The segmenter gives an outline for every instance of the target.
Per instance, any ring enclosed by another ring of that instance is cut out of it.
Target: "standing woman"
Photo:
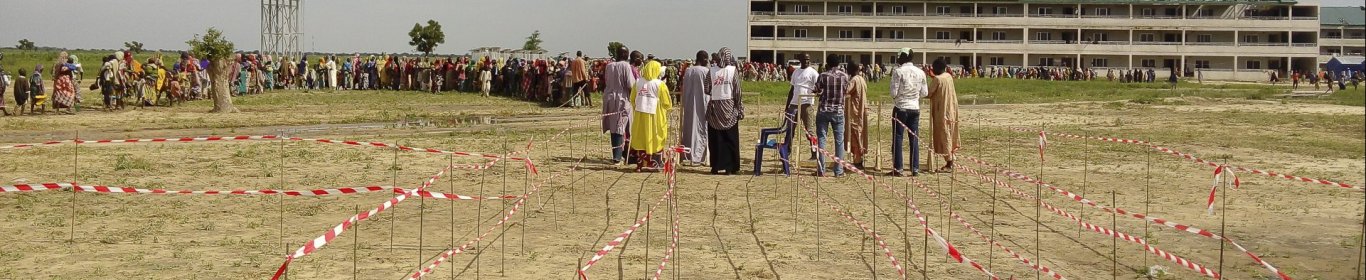
[[[866,95],[867,91],[867,83],[864,73],[863,65],[855,63],[850,65],[851,77],[845,100],[846,133],[845,138],[846,142],[845,146],[850,150],[851,163],[860,169],[864,169],[864,156],[867,152],[867,145],[868,139]]]
[[[723,170],[728,175],[737,174],[740,166],[740,149],[738,121],[744,118],[744,110],[741,97],[741,82],[737,73],[737,63],[729,48],[721,48],[717,69],[710,73],[711,79],[707,109],[708,141],[711,163],[711,174],[718,174]],[[699,59],[704,54],[699,53]]]
[[[930,87],[928,99],[930,99],[932,108],[931,117],[933,133],[933,151],[935,155],[943,157],[946,163],[943,167],[935,171],[941,173],[953,172],[954,155],[961,147],[959,141],[958,110],[955,86],[953,76],[945,71],[947,63],[941,59],[936,59],[933,63],[933,82]]]
[[[664,148],[668,130],[668,111],[672,109],[672,103],[670,99],[669,89],[661,79],[662,67],[658,61],[650,61],[641,68],[641,79],[637,80],[632,88],[630,99],[634,109],[631,121],[631,136],[630,147],[638,153],[637,171],[645,170],[654,171],[660,167],[660,155]]]
[[[76,102],[76,90],[72,78],[76,67],[68,60],[59,62],[57,67],[54,71],[54,96],[53,98],[54,104],[53,108],[60,112],[63,108],[67,109],[66,113],[70,114],[74,114],[74,109]]]

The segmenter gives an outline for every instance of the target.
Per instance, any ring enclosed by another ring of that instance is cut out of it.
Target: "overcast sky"
[[[520,48],[531,31],[540,30],[544,41],[542,47],[553,52],[585,51],[590,56],[606,56],[606,42],[620,41],[632,48],[666,57],[689,57],[699,49],[714,51],[723,46],[745,50],[746,2],[742,0],[399,0],[380,1],[359,0],[304,0],[304,51],[337,52],[411,52],[406,33],[415,23],[433,19],[442,23],[447,42],[436,49],[439,54],[462,54],[473,48],[487,46]],[[129,0],[107,1],[75,0],[0,0],[0,46],[12,46],[20,39],[30,39],[42,47],[121,49],[124,41],[140,41],[149,49],[184,49],[186,40],[212,26],[221,29],[240,49],[253,50],[260,47],[260,0]],[[1362,0],[1321,0],[1324,6],[1362,5]],[[55,24],[53,16],[59,14],[62,24]]]

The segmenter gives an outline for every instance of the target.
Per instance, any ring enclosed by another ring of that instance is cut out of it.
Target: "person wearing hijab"
[[[668,131],[668,111],[672,109],[669,90],[661,79],[662,67],[658,61],[651,61],[644,64],[641,68],[641,79],[636,80],[631,92],[630,101],[634,110],[630,124],[632,139],[630,145],[632,149],[638,152],[637,171],[646,170],[657,170],[660,166],[660,154],[664,149]]]
[[[933,134],[933,151],[935,155],[943,157],[947,164],[935,171],[942,173],[952,172],[954,155],[961,147],[959,142],[958,111],[956,92],[953,75],[943,71],[947,66],[947,62],[937,58],[933,63],[933,82],[930,86],[928,98],[932,106],[931,119]]]
[[[709,73],[710,87],[708,91],[707,120],[708,152],[711,158],[711,174],[719,174],[722,170],[728,175],[738,175],[740,164],[739,120],[744,118],[744,110],[741,97],[741,82],[737,73],[737,63],[729,48],[722,48],[719,52],[719,59],[715,68]],[[703,58],[706,52],[699,52],[698,57]]]
[[[707,109],[709,101],[709,91],[712,80],[711,76],[712,70],[708,68],[709,62],[706,51],[698,51],[695,64],[685,70],[679,89],[682,93],[681,100],[683,107],[680,132],[680,140],[683,146],[691,150],[684,153],[682,158],[685,163],[704,164],[707,153],[708,128],[706,125]]]

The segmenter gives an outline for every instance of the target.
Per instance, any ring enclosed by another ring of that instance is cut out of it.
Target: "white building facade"
[[[785,63],[799,53],[808,53],[817,61],[831,54],[839,55],[852,62],[890,64],[897,50],[904,47],[915,48],[917,62],[922,63],[941,58],[956,66],[1061,66],[1094,68],[1179,69],[1191,76],[1198,68],[1205,79],[1265,81],[1271,71],[1285,77],[1291,70],[1314,71],[1319,65],[1321,33],[1318,0],[1089,0],[909,1],[888,0],[870,1],[820,1],[782,0],[778,1],[750,1],[748,18],[749,56],[750,61]]]

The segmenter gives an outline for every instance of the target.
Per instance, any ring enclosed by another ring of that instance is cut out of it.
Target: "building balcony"
[[[875,41],[882,42],[922,42],[925,40],[922,38],[879,38]]]
[[[1128,19],[1130,15],[1081,15],[1080,18],[1095,19]]]
[[[869,12],[832,12],[834,13],[830,13],[827,15],[836,16],[873,16],[876,14]]]
[[[1281,43],[1259,42],[1243,42],[1238,44],[1238,46],[1252,46],[1271,47],[1288,46],[1292,46],[1288,43]]]
[[[1245,17],[1242,17],[1242,19],[1255,20],[1286,20],[1290,19],[1289,17],[1279,16],[1249,16]]]
[[[898,17],[906,17],[923,16],[923,14],[919,13],[902,12],[898,13],[892,12],[884,12],[882,13],[878,13],[877,16]]]
[[[1022,44],[1024,40],[978,40],[974,42],[976,43],[989,44]]]
[[[1318,45],[1323,46],[1358,46],[1358,47],[1366,45],[1366,41],[1363,41],[1362,36],[1349,36],[1341,38],[1320,38]]]
[[[1151,41],[1136,41],[1131,43],[1133,44],[1131,45],[1182,45],[1182,42],[1173,42]]]
[[[898,49],[907,46],[909,41],[916,46],[917,52],[953,53],[1006,54],[1029,53],[1033,54],[1098,55],[1170,55],[1183,54],[1189,56],[1255,56],[1278,57],[1292,56],[1297,57],[1318,57],[1321,50],[1316,47],[1300,47],[1287,44],[1281,44],[1273,46],[1241,46],[1217,45],[1183,45],[1179,42],[1142,42],[1108,41],[1104,44],[1083,43],[1079,44],[1044,44],[1031,41],[1027,43],[1017,40],[975,41],[965,41],[959,42],[955,39],[895,39],[878,38],[870,41],[800,40],[780,40],[769,40],[751,41],[749,44],[752,49],[805,50],[823,50],[847,52],[894,52]]]
[[[1030,40],[1029,43],[1032,44],[1074,44],[1074,42],[1061,40]]]
[[[780,11],[776,13],[776,14],[780,16],[821,16],[826,15],[822,12],[802,12],[784,11]]]
[[[821,41],[825,40],[823,38],[815,37],[777,37],[776,40],[781,41]]]
[[[1296,17],[1292,17],[1291,20],[1319,20],[1319,18],[1314,16],[1294,16]]]
[[[1186,42],[1185,45],[1192,46],[1235,46],[1235,42]]]
[[[1032,13],[1028,15],[1030,16],[1028,17],[1040,18],[1075,18],[1079,17],[1077,15],[1061,14],[1042,14]]]
[[[750,37],[751,42],[752,41],[756,41],[763,40],[763,41],[774,40],[777,38],[775,37],[768,36],[764,37]]]
[[[1080,26],[1090,29],[1130,29],[1136,27],[1159,29],[1176,29],[1189,28],[1193,25],[1233,29],[1259,29],[1288,30],[1294,32],[1313,32],[1322,29],[1317,21],[1289,21],[1228,19],[1209,19],[1189,20],[1183,19],[1179,16],[1143,16],[1135,15],[1132,19],[1125,15],[1100,16],[1096,15],[1078,17],[1074,15],[1051,14],[1056,18],[1024,17],[1026,14],[978,14],[969,22],[957,13],[944,15],[926,15],[918,12],[896,13],[884,12],[871,16],[829,16],[819,13],[806,13],[801,15],[780,12],[775,16],[748,16],[751,25],[806,26],[879,27],[916,27],[923,26],[953,28],[967,28],[987,26],[1055,26],[1059,25]]]
[[[874,38],[829,38],[826,40],[831,41],[853,42],[872,42]]]
[[[1004,13],[1000,14],[990,13],[982,13],[977,15],[977,17],[1024,17],[1024,14],[1020,13]]]
[[[750,14],[756,16],[774,16],[776,13],[772,11],[751,11]]]

